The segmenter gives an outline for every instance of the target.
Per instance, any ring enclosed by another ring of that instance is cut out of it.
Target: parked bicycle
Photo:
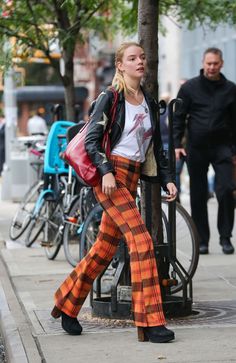
[[[36,202],[30,218],[31,218],[25,241],[27,247],[31,246],[39,237],[42,231],[43,233],[43,239],[41,239],[42,245],[48,243],[53,238],[60,238],[61,233],[57,228],[63,216],[64,210],[69,203],[74,191],[76,180],[72,178],[72,172],[68,173],[69,168],[67,164],[60,158],[60,154],[64,151],[67,144],[66,139],[66,129],[74,124],[74,123],[66,121],[57,121],[52,125],[47,139],[45,156],[44,161],[44,186]],[[56,254],[56,250],[47,254],[51,258]]]
[[[35,241],[39,242],[44,247],[45,253],[48,259],[54,259],[57,255],[62,245],[64,246],[65,255],[68,262],[75,266],[80,259],[79,237],[82,230],[83,222],[88,213],[96,202],[91,188],[86,186],[82,186],[78,181],[71,167],[67,165],[63,159],[63,153],[68,142],[82,125],[72,123],[64,121],[57,121],[52,127],[48,136],[44,161],[44,182],[41,186],[41,190],[37,198],[33,207],[28,214],[29,222],[27,226],[27,234],[25,240],[26,247],[30,247]]]
[[[85,219],[90,211],[96,203],[92,188],[82,185],[75,175],[73,179],[73,172],[71,167],[69,165],[68,174],[69,183],[65,184],[65,191],[71,183],[71,180],[76,180],[77,184],[76,193],[73,193],[73,199],[71,194],[67,192],[66,204],[62,203],[63,199],[58,205],[61,218],[54,221],[54,229],[57,229],[60,238],[47,238],[48,242],[43,242],[43,243],[47,257],[51,259],[55,258],[63,244],[63,246],[65,255],[68,262],[74,267],[81,260],[80,237]],[[69,142],[80,129],[84,125],[81,122],[68,128],[66,134],[67,142]],[[53,229],[53,224],[51,220],[51,229]],[[48,222],[44,225],[47,226]]]
[[[32,167],[33,167],[37,174],[37,181],[32,185],[31,185],[29,189],[25,194],[12,220],[9,231],[9,235],[12,240],[15,240],[21,237],[26,230],[30,223],[32,216],[32,212],[36,201],[43,187],[43,169],[45,146],[44,144],[37,142],[31,142],[33,141],[24,143],[29,147],[29,152],[36,156],[35,160],[30,163]]]

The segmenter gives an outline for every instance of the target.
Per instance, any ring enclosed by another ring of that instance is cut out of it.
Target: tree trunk
[[[147,59],[147,71],[145,79],[145,88],[153,97],[158,98],[158,85],[157,81],[158,61],[158,21],[159,11],[158,13],[159,5],[159,0],[139,0],[138,17],[138,32],[139,42],[142,46],[144,48]]]
[[[158,84],[157,80],[158,66],[158,31],[159,1],[155,0],[139,0],[138,17],[138,31],[139,41],[143,48],[144,48],[147,59],[147,71],[144,83],[145,88],[154,98],[158,99]],[[166,267],[163,259],[159,255],[157,247],[163,240],[161,210],[161,189],[159,184],[153,184],[145,182],[142,182],[142,193],[141,202],[142,216],[151,235],[154,243],[154,247],[157,255],[160,280],[166,275]]]
[[[64,72],[63,79],[63,83],[65,90],[65,99],[66,115],[66,119],[69,121],[75,121],[75,97],[74,76],[74,64],[73,62],[74,52],[70,50],[63,50]]]

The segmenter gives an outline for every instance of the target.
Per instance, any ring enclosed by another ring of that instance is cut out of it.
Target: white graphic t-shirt
[[[141,162],[145,162],[145,155],[151,140],[152,135],[152,131],[150,117],[148,107],[145,100],[141,105],[133,105],[125,101],[125,124],[123,132],[121,137],[118,143],[114,148],[110,154],[119,155],[129,159]]]

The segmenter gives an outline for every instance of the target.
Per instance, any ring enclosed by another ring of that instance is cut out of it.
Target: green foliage
[[[184,23],[191,29],[200,24],[214,28],[220,23],[227,23],[231,25],[236,24],[236,0],[160,0],[156,0],[159,5],[159,14],[170,17],[180,26]],[[123,2],[128,6],[120,6],[119,0],[115,2],[114,7],[116,13],[115,18],[117,27],[126,34],[132,34],[137,32],[137,21],[139,0],[128,0]],[[168,29],[164,29],[160,20],[159,27],[162,32],[164,32]]]
[[[133,34],[137,32],[137,28],[138,8],[138,0],[127,0],[127,6],[125,7],[119,7],[116,12],[119,12],[119,16],[115,18],[118,20],[117,25],[120,31],[122,30],[124,34],[128,35],[129,34]]]
[[[125,7],[124,2],[120,0],[56,0],[14,0],[12,1],[0,0],[0,37],[2,40],[4,35],[9,38],[14,37],[16,40],[17,47],[20,51],[22,56],[32,55],[36,49],[43,51],[46,56],[50,56],[50,45],[54,44],[58,42],[61,49],[73,53],[76,42],[81,41],[87,36],[89,30],[95,30],[97,34],[107,38],[117,30],[117,23],[114,19],[118,17],[118,8],[121,12]]]
[[[192,29],[197,25],[207,25],[211,27],[215,27],[220,23],[227,23],[231,25],[236,24],[236,1],[232,0],[160,0],[159,2],[160,14],[169,16],[173,16],[180,24],[187,23],[189,28]]]

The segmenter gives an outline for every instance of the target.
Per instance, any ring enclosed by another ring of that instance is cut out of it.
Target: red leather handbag
[[[86,184],[93,187],[97,185],[100,181],[101,177],[96,167],[92,162],[85,148],[85,140],[89,123],[88,121],[72,140],[71,140],[67,146],[63,156],[70,166],[71,165],[80,179]],[[110,120],[104,133],[103,138],[102,146],[108,158],[110,155],[110,140],[109,133],[115,118],[116,111],[118,98],[118,92],[111,88],[112,93],[113,91],[114,98],[111,110],[110,111]]]

